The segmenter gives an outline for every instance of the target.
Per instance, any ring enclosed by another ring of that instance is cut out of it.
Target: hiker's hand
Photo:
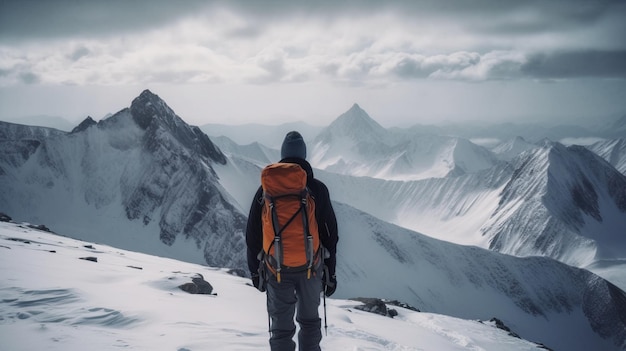
[[[325,279],[324,282],[324,292],[325,296],[329,297],[334,294],[335,291],[337,287],[337,284],[336,275],[331,275]]]

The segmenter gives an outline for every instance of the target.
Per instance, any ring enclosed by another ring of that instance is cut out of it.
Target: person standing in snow
[[[301,135],[293,130],[285,136],[281,149],[281,160],[278,164],[298,164],[306,173],[306,188],[314,203],[314,215],[317,226],[322,255],[317,257],[315,265],[309,264],[308,269],[280,269],[272,268],[271,261],[274,257],[264,245],[264,225],[263,221],[264,211],[268,211],[266,205],[268,198],[261,185],[254,196],[248,218],[246,234],[248,268],[251,274],[253,285],[261,291],[267,291],[267,310],[270,321],[270,345],[272,351],[294,351],[296,343],[293,339],[296,330],[294,314],[299,325],[298,341],[299,351],[316,351],[321,350],[319,345],[322,338],[320,317],[318,311],[320,303],[320,293],[330,296],[335,292],[337,285],[335,272],[336,260],[336,247],[338,240],[337,222],[326,185],[314,177],[311,165],[306,160],[306,145]],[[265,231],[268,231],[266,223]],[[289,249],[285,248],[281,252]]]

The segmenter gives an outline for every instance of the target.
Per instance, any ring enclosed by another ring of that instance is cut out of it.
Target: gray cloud
[[[139,1],[111,0],[104,1],[94,0],[79,1],[71,0],[1,0],[0,5],[0,39],[6,41],[16,41],[28,39],[74,37],[81,36],[98,37],[159,27],[203,10],[207,2],[200,0],[187,0],[183,2],[163,0]]]
[[[385,84],[389,81],[430,79],[472,81],[509,80],[524,77],[538,78],[625,77],[626,43],[622,33],[626,32],[626,1],[551,0],[534,0],[515,2],[497,0],[345,1],[317,0],[214,1],[190,0],[183,2],[155,0],[149,2],[120,0],[98,1],[58,0],[54,1],[0,0],[0,71],[1,84],[21,83],[128,84],[136,82],[211,82],[222,81],[261,84],[327,80],[342,84],[371,86]],[[26,40],[28,45],[13,47],[10,43]],[[79,36],[77,40],[45,40]]]
[[[35,74],[31,72],[23,72],[19,74],[19,78],[22,83],[27,84],[34,84],[39,82],[40,78]]]
[[[68,58],[72,61],[77,61],[82,58],[90,54],[91,51],[87,48],[83,46],[81,46],[76,49],[70,54],[69,53]]]
[[[9,40],[82,36],[103,36],[160,27],[187,17],[208,15],[221,8],[226,8],[258,21],[258,26],[243,27],[231,33],[236,36],[254,37],[261,30],[259,26],[278,20],[295,17],[316,18],[326,21],[347,16],[359,16],[388,12],[410,19],[442,19],[458,24],[467,31],[512,35],[596,25],[606,17],[616,13],[626,14],[626,2],[619,0],[556,0],[552,1],[536,0],[522,1],[480,0],[469,1],[461,0],[424,0],[420,1],[408,0],[397,1],[357,0],[338,1],[334,0],[268,0],[258,1],[236,0],[187,0],[183,2],[164,0],[138,1],[116,0],[87,0],[83,1],[67,0],[1,0],[0,5],[0,39]]]
[[[564,52],[549,54],[536,54],[528,58],[528,60],[521,68],[522,73],[532,77],[550,79],[588,77],[613,77],[626,78],[626,51],[580,51],[576,52]]]

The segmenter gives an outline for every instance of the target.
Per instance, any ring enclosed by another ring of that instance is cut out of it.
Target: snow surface
[[[76,240],[28,228],[23,225],[0,223],[0,337],[3,349],[12,351],[49,350],[71,351],[120,349],[190,351],[199,350],[266,350],[268,337],[264,295],[249,285],[248,280],[229,274],[223,270]],[[324,337],[321,345],[324,350],[456,350],[537,350],[539,345],[509,335],[506,331],[494,327],[493,323],[460,319],[433,313],[421,313],[394,306],[399,315],[392,318],[357,310],[357,301],[327,298],[328,335]],[[191,295],[177,288],[199,274],[213,286],[213,295]],[[97,257],[97,262],[79,259],[84,257]]]

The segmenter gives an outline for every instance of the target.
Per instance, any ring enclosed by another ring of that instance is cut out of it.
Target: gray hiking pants
[[[299,272],[295,273],[281,273],[281,283],[277,282],[275,277],[271,276],[267,285],[267,308],[270,319],[270,345],[272,351],[295,351],[295,343],[293,339],[296,329],[294,321],[294,314],[297,310],[296,319],[299,324],[298,343],[300,351],[321,351],[319,344],[322,338],[321,329],[321,322],[318,311],[322,284],[320,272],[311,275],[310,279],[307,279],[307,272]]]

